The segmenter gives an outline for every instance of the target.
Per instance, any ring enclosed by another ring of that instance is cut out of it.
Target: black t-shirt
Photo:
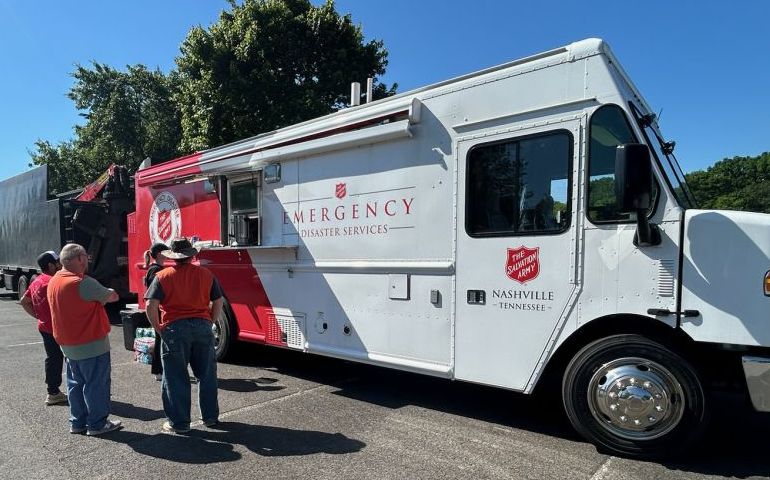
[[[145,287],[149,287],[158,272],[162,270],[165,267],[156,263],[154,263],[149,266],[143,281]]]

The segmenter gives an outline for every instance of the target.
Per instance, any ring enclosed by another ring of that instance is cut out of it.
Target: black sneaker
[[[48,406],[66,404],[68,401],[67,395],[62,392],[52,394],[48,394],[44,403]]]

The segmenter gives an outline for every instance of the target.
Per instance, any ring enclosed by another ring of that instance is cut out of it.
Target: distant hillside
[[[766,152],[754,157],[735,157],[721,160],[705,170],[696,171],[686,174],[686,179],[696,199],[699,208],[709,209],[737,210],[770,213],[770,152]]]

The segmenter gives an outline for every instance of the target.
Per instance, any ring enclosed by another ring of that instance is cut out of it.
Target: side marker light
[[[764,295],[770,297],[770,269],[769,271],[765,273],[763,285]]]

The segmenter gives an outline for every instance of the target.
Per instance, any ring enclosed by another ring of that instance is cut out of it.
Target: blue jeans
[[[164,411],[173,428],[186,429],[190,427],[191,385],[187,368],[189,363],[198,382],[199,403],[201,416],[204,422],[217,421],[219,414],[217,383],[217,367],[214,349],[214,339],[212,329],[212,322],[204,319],[183,319],[174,321],[165,327],[161,333],[162,340],[161,349],[163,371],[162,396]]]
[[[98,430],[103,428],[109,414],[110,406],[111,368],[110,351],[98,356],[82,360],[67,359],[67,367],[66,374],[68,398],[70,407],[70,421],[73,428],[79,429],[86,428],[90,430]]]

